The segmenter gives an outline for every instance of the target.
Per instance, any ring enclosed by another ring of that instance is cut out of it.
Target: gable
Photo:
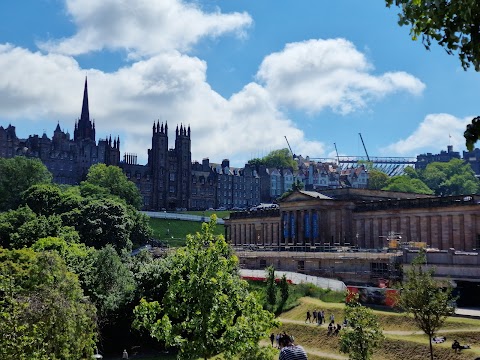
[[[281,202],[290,202],[303,201],[324,200],[332,200],[332,198],[317,192],[311,191],[305,191],[301,190],[299,191],[295,191],[288,195],[283,199],[282,198]]]

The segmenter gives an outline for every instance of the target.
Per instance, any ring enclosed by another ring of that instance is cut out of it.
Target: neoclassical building
[[[302,249],[308,251],[314,251],[319,248],[352,246],[363,249],[376,249],[386,247],[388,234],[396,234],[401,237],[401,242],[421,242],[432,248],[443,250],[452,249],[470,251],[480,248],[480,196],[473,195],[465,196],[436,197],[405,193],[376,191],[361,189],[338,189],[331,191],[316,192],[310,191],[295,191],[281,201],[279,209],[262,212],[246,212],[232,213],[225,223],[225,234],[228,241],[235,246],[245,246],[249,245],[284,250]]]

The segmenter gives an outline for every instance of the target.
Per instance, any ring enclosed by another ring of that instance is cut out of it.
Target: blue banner
[[[308,212],[306,212],[304,218],[304,235],[305,239],[310,239],[311,234],[310,221],[311,214]]]
[[[318,218],[318,214],[317,212],[313,212],[312,214],[313,232],[313,238],[316,239],[319,237],[319,231]]]
[[[289,238],[289,234],[288,217],[288,213],[284,213],[283,216],[283,228],[284,238],[287,239]]]
[[[296,236],[296,229],[295,218],[294,213],[291,213],[291,237],[293,240]]]

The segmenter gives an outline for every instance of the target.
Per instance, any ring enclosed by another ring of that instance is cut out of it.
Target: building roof
[[[334,199],[330,197],[315,191],[310,191],[300,190],[299,192],[305,195],[309,196],[313,198],[329,200],[330,200]]]

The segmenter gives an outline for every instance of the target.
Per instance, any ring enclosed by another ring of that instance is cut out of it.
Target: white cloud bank
[[[74,120],[79,117],[84,75],[88,72],[91,116],[96,120],[97,134],[102,137],[121,133],[121,152],[137,153],[141,162],[146,160],[147,149],[151,146],[151,131],[153,120],[168,121],[172,147],[175,126],[181,123],[192,126],[192,158],[200,160],[205,156],[216,162],[229,157],[233,166],[240,166],[260,150],[285,148],[285,134],[297,153],[318,157],[325,156],[326,147],[322,142],[309,139],[286,114],[285,109],[299,109],[314,114],[328,107],[343,114],[366,107],[372,101],[394,92],[401,91],[417,95],[426,86],[414,76],[401,72],[396,72],[374,75],[372,66],[353,44],[343,39],[317,40],[288,44],[283,51],[267,56],[259,67],[256,82],[251,82],[229,98],[224,98],[210,87],[206,79],[207,63],[184,52],[204,37],[218,36],[230,32],[242,32],[253,22],[248,14],[206,13],[196,6],[177,0],[148,1],[106,0],[67,0],[67,9],[79,31],[70,38],[44,43],[41,48],[48,53],[34,52],[8,44],[0,45],[0,68],[7,69],[0,78],[0,119],[15,122],[20,127],[28,127],[28,121],[43,121],[45,129],[53,129],[57,121],[72,133]],[[106,49],[124,49],[140,59],[110,74],[98,69],[81,69],[73,55]]]
[[[334,111],[346,114],[365,107],[369,101],[380,98],[398,91],[406,91],[416,95],[421,94],[425,86],[420,80],[405,72],[390,72],[379,75],[370,74],[373,68],[362,53],[358,51],[352,43],[344,39],[314,40],[287,44],[283,51],[271,54],[264,59],[257,74],[257,78],[262,82],[278,103],[310,112],[317,112],[325,108],[330,108]]]
[[[172,50],[187,51],[203,37],[217,37],[226,33],[234,33],[240,36],[245,35],[245,28],[252,24],[252,18],[246,13],[240,13],[222,14],[219,10],[212,13],[203,12],[195,3],[188,3],[178,0],[66,0],[67,11],[71,16],[74,23],[78,28],[78,32],[70,38],[49,41],[39,44],[41,48],[50,52],[57,52],[69,55],[77,55],[105,49],[126,49],[132,56],[148,56]]]
[[[428,149],[438,149],[440,144],[445,144],[444,148],[446,151],[446,145],[451,144],[454,149],[460,149],[465,147],[465,140],[462,136],[466,126],[473,117],[468,117],[461,119],[449,114],[440,113],[438,114],[428,114],[425,118],[419,125],[412,134],[405,139],[397,141],[381,150],[384,154],[395,154],[403,156],[411,156],[419,153],[424,152]]]

